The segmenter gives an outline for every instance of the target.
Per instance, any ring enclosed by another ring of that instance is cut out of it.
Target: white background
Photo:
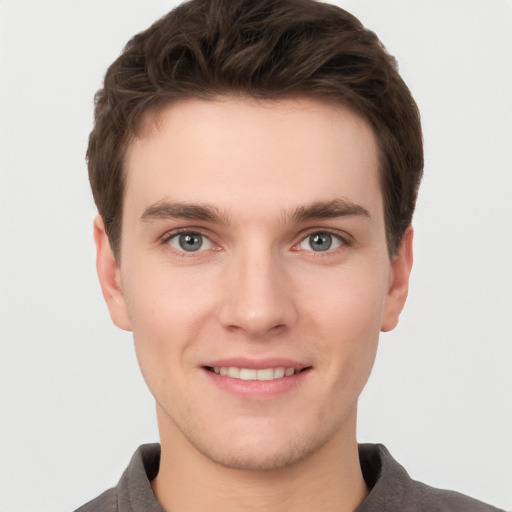
[[[158,440],[152,400],[139,374],[129,333],[121,332],[111,325],[95,275],[91,224],[95,211],[88,187],[84,154],[92,120],[92,99],[106,69],[129,37],[169,10],[175,3],[161,0],[0,0],[0,342],[0,508],[2,512],[70,511],[116,483],[135,448],[141,443]],[[415,478],[436,486],[453,488],[505,508],[512,508],[512,205],[512,0],[348,0],[338,2],[378,33],[390,52],[397,56],[402,73],[417,100],[423,115],[426,153],[425,177],[415,219],[416,255],[409,301],[397,331],[383,336],[375,369],[360,402],[359,440],[383,442]]]

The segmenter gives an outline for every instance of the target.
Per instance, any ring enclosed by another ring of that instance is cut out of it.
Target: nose
[[[222,298],[218,313],[219,320],[223,327],[233,332],[243,332],[246,337],[253,339],[260,339],[285,330],[292,326],[297,321],[297,312],[294,300],[292,282],[283,262],[269,250],[234,255],[225,269]]]

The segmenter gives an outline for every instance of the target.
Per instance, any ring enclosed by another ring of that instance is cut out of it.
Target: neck
[[[341,512],[354,511],[369,493],[361,472],[355,433],[355,410],[351,421],[346,421],[347,427],[340,429],[330,441],[306,459],[284,468],[268,471],[250,471],[230,468],[219,465],[196,450],[173,425],[160,426],[162,452],[159,473],[152,483],[153,490],[157,499],[166,511],[179,512],[189,510],[202,510],[210,512],[253,511],[263,512],[267,511],[278,512],[334,511]]]

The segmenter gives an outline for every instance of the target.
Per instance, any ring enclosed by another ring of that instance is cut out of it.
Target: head
[[[374,33],[364,28],[356,18],[338,7],[309,0],[240,0],[227,2],[220,0],[193,0],[179,6],[129,42],[121,55],[108,69],[103,88],[96,95],[95,125],[91,134],[87,153],[90,182],[97,207],[105,225],[114,254],[119,258],[125,181],[124,160],[129,143],[140,134],[143,120],[179,100],[190,98],[212,99],[224,95],[236,95],[262,99],[309,97],[349,107],[369,123],[376,137],[379,151],[379,176],[384,205],[388,253],[393,256],[412,218],[423,167],[422,137],[418,110],[409,90],[399,75],[395,61],[386,51]]]
[[[101,217],[95,222],[99,276],[114,324],[133,332],[138,359],[146,381],[156,400],[162,442],[172,439],[174,458],[178,448],[195,458],[199,452],[213,462],[239,469],[276,469],[327,453],[355,438],[356,403],[372,367],[380,331],[393,329],[405,301],[412,258],[410,222],[422,167],[421,136],[417,109],[392,60],[372,33],[365,30],[355,18],[334,6],[303,0],[196,0],[182,5],[131,41],[109,71],[97,98],[96,121],[88,151],[92,187]]]

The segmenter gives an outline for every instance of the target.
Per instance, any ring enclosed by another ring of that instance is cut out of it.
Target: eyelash
[[[331,236],[339,242],[340,246],[333,249],[328,248],[326,251],[316,251],[312,250],[306,251],[317,257],[326,256],[339,251],[346,247],[350,247],[353,243],[352,239],[346,234],[343,235],[336,231],[325,229],[316,229],[308,232],[301,237],[299,241],[293,244],[292,249],[293,252],[303,252],[298,247],[310,237],[314,235],[327,234]],[[171,246],[169,242],[174,238],[185,234],[194,235],[198,235],[208,240],[213,246],[212,250],[218,250],[221,248],[212,239],[211,235],[206,234],[199,229],[193,228],[179,228],[165,234],[161,240],[162,245],[166,245],[174,252],[183,257],[197,257],[197,253],[206,252],[206,250],[192,251],[179,250]]]
[[[198,235],[209,241],[212,245],[214,250],[218,250],[218,245],[212,241],[211,235],[207,235],[199,229],[193,228],[179,228],[167,233],[162,237],[161,242],[162,245],[167,245],[169,249],[183,257],[197,257],[197,254],[206,251],[190,251],[180,250],[175,248],[170,245],[170,241],[174,238],[178,237],[181,235]]]
[[[306,241],[306,240],[314,235],[323,235],[327,234],[331,236],[340,243],[340,246],[333,249],[328,248],[327,250],[323,251],[318,251],[310,250],[306,252],[310,253],[314,257],[322,257],[330,255],[351,246],[353,243],[352,239],[346,234],[341,234],[340,232],[328,229],[315,229],[306,233],[297,243],[293,245],[292,249],[299,246]],[[299,252],[300,248],[296,251]]]

